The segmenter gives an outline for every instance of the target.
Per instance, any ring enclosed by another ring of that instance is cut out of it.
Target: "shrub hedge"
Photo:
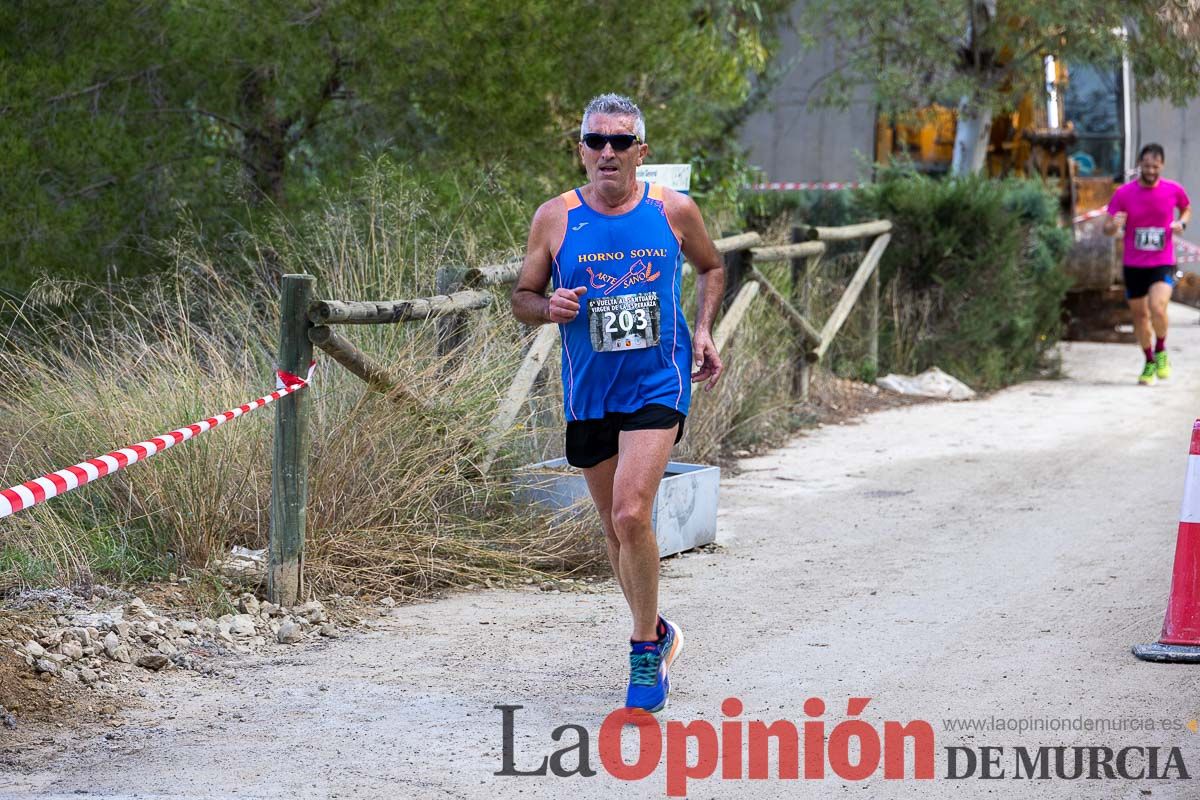
[[[896,226],[880,267],[887,310],[881,314],[879,372],[915,373],[935,364],[978,389],[990,390],[1025,379],[1039,370],[1062,333],[1061,306],[1069,281],[1060,268],[1070,244],[1070,234],[1057,224],[1057,201],[1039,181],[996,181],[977,176],[937,179],[905,170],[885,171],[876,183],[852,192],[805,192],[776,195],[757,195],[747,199],[747,221],[753,226],[788,212],[798,224],[840,225],[880,218],[892,219]]]

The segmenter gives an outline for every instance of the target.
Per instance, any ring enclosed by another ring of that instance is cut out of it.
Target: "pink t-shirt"
[[[1174,265],[1176,261],[1171,225],[1175,218],[1175,209],[1185,210],[1190,204],[1188,196],[1180,184],[1160,178],[1154,187],[1146,187],[1136,180],[1127,183],[1118,188],[1111,199],[1107,209],[1110,216],[1123,211],[1128,215],[1125,225],[1123,263],[1130,267],[1152,267]]]

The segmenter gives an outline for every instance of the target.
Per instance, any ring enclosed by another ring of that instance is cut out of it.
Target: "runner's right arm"
[[[579,314],[579,298],[586,292],[586,286],[570,289],[559,287],[547,298],[544,293],[550,282],[553,253],[557,251],[565,236],[567,210],[559,198],[554,198],[539,207],[532,221],[525,258],[511,297],[512,310],[517,319],[527,324],[568,323]]]
[[[1103,224],[1103,233],[1108,236],[1113,236],[1120,232],[1123,228],[1128,214],[1123,209],[1122,197],[1115,195],[1110,201],[1107,208],[1108,215]]]

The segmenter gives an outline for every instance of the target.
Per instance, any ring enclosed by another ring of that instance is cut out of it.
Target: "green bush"
[[[859,193],[861,218],[888,218],[895,223],[892,239],[881,264],[881,276],[892,304],[881,325],[881,370],[915,373],[935,364],[978,389],[994,389],[1023,379],[1036,372],[1061,335],[1061,303],[1069,282],[1059,267],[1069,245],[1069,234],[1056,225],[1056,203],[1040,183],[1029,181],[997,181],[976,177],[937,180],[909,172],[885,174],[881,181]]]
[[[860,221],[861,209],[860,190],[805,190],[801,191],[746,191],[739,197],[748,228],[756,230],[768,229],[773,221],[785,215],[789,216],[793,224],[813,226],[841,226]]]

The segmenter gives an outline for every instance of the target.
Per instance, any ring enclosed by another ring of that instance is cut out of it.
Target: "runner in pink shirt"
[[[1150,385],[1171,375],[1165,344],[1168,328],[1167,308],[1172,292],[1176,267],[1174,236],[1186,229],[1191,213],[1188,195],[1180,184],[1160,177],[1165,158],[1161,144],[1146,144],[1139,153],[1139,179],[1117,188],[1108,206],[1104,232],[1111,236],[1123,230],[1123,269],[1127,300],[1132,311],[1136,336],[1146,358],[1138,383]],[[1176,208],[1180,211],[1179,219],[1175,219]]]

